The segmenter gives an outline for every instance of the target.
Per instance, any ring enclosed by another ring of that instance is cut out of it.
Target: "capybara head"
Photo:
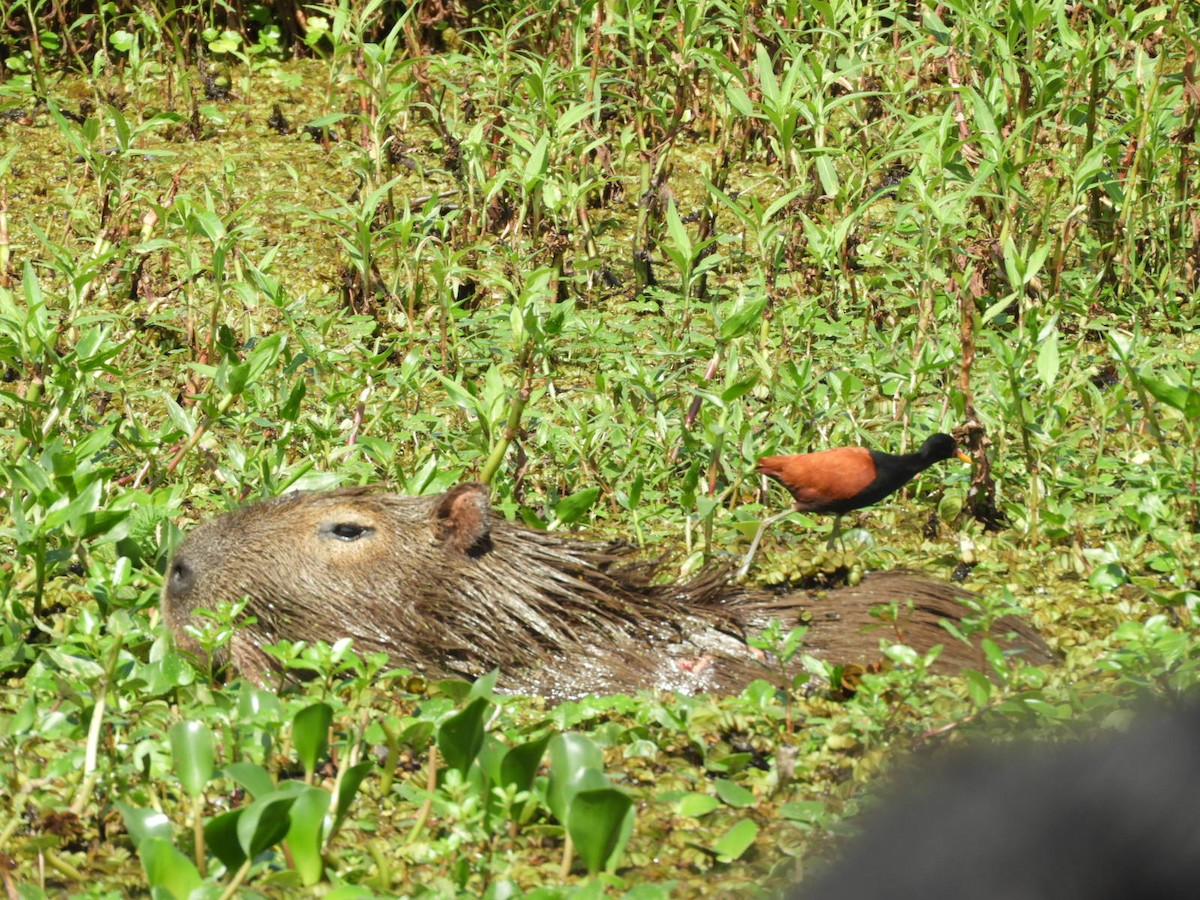
[[[468,482],[439,495],[412,498],[359,487],[320,493],[295,493],[225,514],[194,528],[171,561],[162,593],[162,616],[184,650],[200,651],[187,629],[198,610],[248,596],[247,612],[255,621],[234,634],[230,647],[232,664],[245,675],[261,679],[272,665],[261,645],[278,641],[353,639],[359,652],[384,651],[396,662],[435,675],[477,676],[499,666],[509,687],[559,697],[642,688],[700,691],[735,690],[766,672],[743,641],[746,632],[777,616],[793,624],[811,621],[809,650],[867,663],[878,657],[879,632],[870,633],[870,607],[893,600],[914,601],[912,620],[902,623],[905,640],[919,649],[952,640],[938,622],[965,614],[956,588],[908,573],[885,574],[832,594],[822,613],[809,612],[814,598],[805,594],[779,595],[732,586],[725,566],[712,566],[685,582],[663,581],[656,563],[639,562],[627,545],[581,540],[512,523],[490,510],[485,486]],[[970,648],[947,653],[951,668],[979,659]]]

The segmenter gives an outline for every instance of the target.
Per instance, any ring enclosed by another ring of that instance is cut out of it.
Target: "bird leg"
[[[791,514],[793,510],[789,509],[769,517],[761,521],[744,561],[735,574],[736,578],[744,577],[748,571],[763,533],[773,524]]]
[[[844,541],[841,540],[841,534],[840,525],[842,514],[835,514],[833,526],[830,537],[827,543],[826,550],[833,550],[836,543],[840,543],[844,551]]]

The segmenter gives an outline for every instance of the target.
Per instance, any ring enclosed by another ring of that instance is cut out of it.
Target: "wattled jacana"
[[[873,504],[897,490],[934,463],[954,457],[970,463],[971,458],[958,449],[953,438],[949,434],[938,433],[929,437],[915,452],[897,455],[858,447],[837,448],[805,454],[764,457],[758,460],[756,472],[776,478],[787,488],[795,500],[792,508],[763,520],[738,575],[744,575],[748,570],[762,534],[770,525],[794,511],[834,513],[836,517],[829,543],[831,548],[838,536],[841,514]]]

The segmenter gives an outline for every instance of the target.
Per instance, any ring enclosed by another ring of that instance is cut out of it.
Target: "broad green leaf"
[[[260,853],[280,842],[286,835],[290,826],[289,812],[297,797],[295,790],[280,790],[256,800],[244,808],[236,824],[236,831],[239,844],[248,858],[254,858]]]
[[[465,773],[477,757],[483,745],[484,733],[484,721],[492,706],[491,702],[482,697],[476,699],[463,709],[444,720],[437,728],[436,737],[437,746],[448,766]]]
[[[296,870],[305,886],[310,887],[320,881],[324,871],[321,851],[324,838],[325,816],[330,806],[331,796],[328,791],[310,786],[296,798],[289,811],[290,824],[286,838]]]
[[[556,818],[564,825],[567,821],[570,799],[584,784],[588,771],[602,776],[603,755],[599,747],[587,736],[575,733],[566,733],[553,736],[549,744],[550,772],[547,794],[547,802]]]
[[[325,756],[328,743],[328,736],[333,714],[332,707],[324,703],[317,703],[304,708],[296,714],[293,720],[293,742],[308,779],[311,780],[317,766]]]
[[[333,805],[335,813],[334,828],[338,827],[348,812],[364,779],[374,769],[375,765],[373,761],[368,759],[353,766],[342,772],[337,787]]]
[[[1039,378],[1047,389],[1052,388],[1057,378],[1059,370],[1059,354],[1058,333],[1055,329],[1041,343],[1038,353],[1036,366]]]
[[[238,822],[246,808],[242,807],[213,817],[204,825],[204,834],[205,844],[227,869],[234,871],[244,863],[246,854],[240,843],[238,836]]]
[[[151,837],[139,844],[138,853],[149,885],[154,892],[162,891],[176,900],[187,900],[192,891],[201,886],[202,880],[194,863],[173,845],[170,840],[159,837]]]
[[[243,680],[239,689],[238,704],[238,716],[242,719],[252,720],[259,724],[273,724],[281,721],[283,708],[276,693],[255,686],[251,681]]]
[[[713,844],[712,849],[717,855],[718,860],[724,863],[731,862],[741,857],[754,842],[758,832],[758,827],[754,821],[749,819],[744,819],[735,824],[719,839]]]
[[[186,793],[193,798],[200,797],[213,774],[213,750],[212,737],[207,725],[195,720],[177,722],[172,726],[169,733],[175,772]]]
[[[992,682],[982,674],[973,670],[966,670],[963,674],[967,684],[968,691],[972,701],[976,706],[981,708],[985,707],[991,698],[992,688]]]
[[[150,839],[160,839],[169,842],[174,838],[171,823],[167,816],[159,811],[139,808],[117,799],[114,804],[121,814],[127,832],[135,848],[140,848],[143,842]]]
[[[615,787],[608,787],[579,791],[571,800],[567,827],[579,855],[591,874],[614,866],[632,830],[633,804],[629,796]]]
[[[676,805],[676,811],[680,816],[701,817],[720,807],[720,801],[715,797],[709,794],[695,793],[690,793],[681,798]]]
[[[694,259],[693,247],[691,239],[680,217],[675,203],[672,199],[668,204],[666,214],[668,231],[674,244],[674,248],[686,264],[690,264]]]
[[[723,802],[731,806],[739,808],[751,806],[757,801],[752,792],[734,782],[724,779],[717,779],[714,783],[714,789]]]
[[[790,801],[781,805],[778,810],[780,817],[793,821],[802,822],[810,822],[820,820],[826,813],[826,805],[820,801]]]
[[[225,766],[223,771],[226,776],[232,779],[253,798],[257,799],[273,792],[276,788],[270,774],[260,765],[248,762],[236,762]]]
[[[498,783],[505,787],[515,786],[519,790],[529,790],[551,739],[551,734],[541,738],[518,745],[512,748],[504,755],[500,764]]]

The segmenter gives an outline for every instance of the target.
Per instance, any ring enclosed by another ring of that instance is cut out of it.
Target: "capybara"
[[[864,831],[847,844],[839,861],[788,896],[790,900],[847,900],[851,898],[1002,900],[1174,900],[1198,896],[1200,885],[1200,709],[1192,708],[1136,718],[1128,733],[1054,746],[1020,743],[1003,748],[946,751],[925,762],[924,774],[914,776],[907,766],[896,781],[903,786],[864,817]]]
[[[860,585],[833,591],[822,601],[807,593],[776,594],[732,585],[726,566],[712,565],[686,581],[661,583],[656,563],[638,561],[627,545],[583,540],[514,524],[491,510],[485,486],[466,482],[438,496],[404,496],[363,488],[291,494],[224,514],[193,529],[171,561],[162,594],[163,618],[184,650],[200,649],[185,630],[197,609],[212,608],[218,601],[250,598],[247,611],[256,621],[236,633],[231,642],[232,666],[246,676],[261,679],[272,663],[260,646],[282,639],[335,641],[348,636],[360,652],[386,651],[394,662],[436,676],[477,676],[499,666],[506,688],[561,699],[589,694],[659,688],[692,692],[734,692],[767,672],[744,639],[774,618],[809,626],[806,650],[833,662],[871,664],[879,659],[880,637],[903,641],[922,651],[943,643],[942,670],[984,666],[980,650],[951,636],[938,621],[966,616],[959,589],[915,574],[896,572],[868,576]],[[997,621],[993,636],[1007,649],[1049,659],[1043,641],[1023,622],[1008,618]],[[870,609],[894,600],[901,604],[899,622],[882,623]]]

